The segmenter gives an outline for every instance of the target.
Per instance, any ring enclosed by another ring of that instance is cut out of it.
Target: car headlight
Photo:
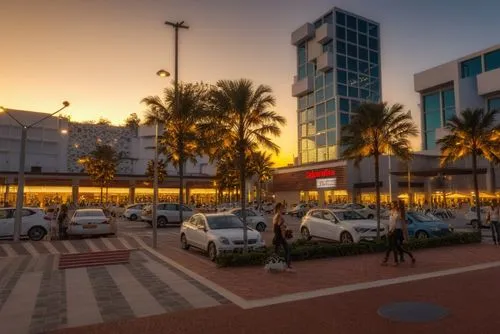
[[[220,237],[219,240],[222,244],[224,244],[229,245],[230,243],[228,238],[224,237]]]

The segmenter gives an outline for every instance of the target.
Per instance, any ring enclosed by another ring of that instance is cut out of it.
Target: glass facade
[[[424,141],[424,149],[429,150],[436,148],[436,140],[435,133],[436,129],[444,127],[447,121],[456,115],[454,90],[452,89],[446,89],[434,92],[423,96],[423,124],[422,128]]]
[[[500,113],[500,96],[492,98],[491,97],[488,101],[488,110],[498,110],[499,112]],[[500,123],[500,114],[499,115],[498,113],[496,117],[496,122],[499,123]]]
[[[322,51],[333,53],[336,67],[326,72],[317,71],[314,63],[307,63],[307,43],[316,43],[311,40],[302,44],[297,47],[297,76],[299,80],[309,76],[314,79],[314,92],[298,98],[299,146],[299,157],[301,164],[337,159],[339,150],[337,147],[339,128],[349,123],[353,112],[362,101],[370,101],[377,102],[381,101],[380,66],[380,52],[379,25],[340,10],[334,10],[313,23],[316,29],[327,23],[334,25],[335,38],[326,42],[322,46]]]
[[[482,60],[481,56],[479,56],[468,60],[461,63],[461,77],[464,78],[475,76],[481,73],[482,73]]]
[[[485,71],[488,71],[500,68],[500,50],[495,50],[484,55],[485,67]]]

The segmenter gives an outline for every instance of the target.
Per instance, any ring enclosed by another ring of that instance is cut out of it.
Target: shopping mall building
[[[312,23],[306,23],[292,33],[291,42],[296,49],[297,61],[296,75],[292,87],[292,95],[297,98],[298,148],[298,157],[293,166],[277,169],[273,177],[272,187],[276,200],[292,203],[314,201],[319,203],[346,202],[360,202],[369,203],[375,201],[374,159],[365,159],[358,167],[349,161],[340,160],[340,128],[349,123],[353,111],[360,103],[368,101],[377,102],[382,101],[380,55],[380,28],[379,23],[335,7]],[[415,203],[469,200],[473,189],[471,160],[463,160],[445,167],[439,165],[440,151],[436,141],[447,133],[444,126],[448,118],[466,108],[500,108],[500,44],[414,75],[414,87],[420,98],[420,112],[412,115],[421,118],[422,151],[416,152],[411,163],[404,163],[388,156],[380,157],[380,176],[381,196],[383,203],[395,198],[410,199]],[[500,181],[499,167],[491,166],[486,160],[479,160],[479,184],[482,197],[488,199],[495,197]]]
[[[78,162],[79,158],[88,154],[95,149],[97,144],[109,144],[123,157],[119,163],[116,176],[107,191],[107,201],[121,204],[139,201],[150,201],[152,196],[152,183],[145,174],[148,161],[154,158],[154,128],[143,126],[138,128],[70,122],[65,118],[53,117],[28,130],[25,170],[26,174],[25,201],[26,205],[39,205],[44,206],[54,203],[91,203],[99,202],[100,188],[95,186]],[[0,202],[15,203],[21,143],[21,127],[5,113],[0,113],[0,193],[4,195]],[[196,165],[187,164],[185,174],[186,202],[205,203],[215,200],[215,190],[213,185],[215,170],[206,157],[201,157]],[[161,201],[177,201],[179,182],[176,169],[169,165],[167,169],[167,176],[164,182],[160,184],[159,197]],[[24,124],[33,123],[48,115],[43,113],[15,110],[8,111]]]

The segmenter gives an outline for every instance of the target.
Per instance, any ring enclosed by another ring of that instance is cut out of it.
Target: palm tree
[[[275,99],[269,86],[261,85],[255,87],[252,81],[247,79],[221,80],[217,82],[215,87],[211,92],[211,119],[203,127],[203,131],[208,134],[208,138],[212,140],[211,147],[215,149],[211,157],[220,157],[220,152],[234,151],[237,158],[237,164],[239,172],[242,215],[244,226],[244,250],[247,251],[246,206],[246,180],[248,165],[248,157],[260,147],[279,153],[279,147],[271,140],[270,136],[279,136],[281,132],[280,126],[287,124],[285,118],[270,110],[275,104]]]
[[[163,183],[165,179],[167,176],[167,171],[166,169],[167,165],[165,160],[159,158],[157,167],[158,169],[158,180],[159,184]],[[145,173],[151,181],[153,181],[154,175],[154,160],[149,160],[147,164],[146,173]]]
[[[175,109],[175,90],[172,88],[166,88],[163,93],[163,97],[153,96],[149,96],[141,100],[148,108],[145,117],[145,125],[152,125],[157,123],[163,125],[164,130],[158,141],[159,148],[159,152],[165,155],[167,161],[170,162],[177,168],[179,176],[179,187],[180,221],[183,221],[183,213],[182,209],[184,201],[184,170],[186,162],[190,160],[193,164],[197,164],[197,157],[201,155],[202,151],[202,143],[203,133],[198,129],[198,125],[205,115],[207,108],[207,100],[209,88],[207,85],[200,83],[179,83],[179,106]]]
[[[400,104],[395,104],[390,106],[386,103],[363,103],[355,111],[350,123],[343,127],[341,143],[345,148],[342,154],[343,158],[349,159],[353,159],[356,166],[359,166],[360,161],[365,158],[374,157],[377,222],[377,239],[380,239],[380,192],[379,157],[384,154],[390,153],[402,160],[411,160],[411,147],[409,136],[416,136],[418,132],[409,112],[404,112],[404,106]]]
[[[274,163],[272,162],[272,158],[271,154],[267,154],[264,152],[254,152],[251,157],[250,163],[252,175],[253,174],[257,176],[257,196],[258,206],[260,210],[262,199],[262,185],[271,179],[273,168]]]
[[[111,145],[97,145],[95,150],[88,155],[80,158],[78,162],[83,165],[85,170],[89,175],[94,183],[100,186],[100,203],[103,204],[103,188],[106,187],[106,189],[114,178],[117,166],[119,160],[119,156]]]
[[[495,117],[500,114],[500,110],[491,110],[486,112],[482,109],[466,109],[461,112],[459,116],[454,116],[446,123],[445,127],[450,133],[437,141],[441,146],[441,165],[445,165],[460,159],[470,156],[472,157],[472,171],[474,184],[475,200],[475,204],[478,222],[477,226],[480,228],[481,224],[479,189],[477,175],[477,161],[478,157],[483,157],[494,163],[500,162],[500,124],[495,122]]]

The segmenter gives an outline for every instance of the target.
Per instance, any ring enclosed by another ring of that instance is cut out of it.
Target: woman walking
[[[409,239],[408,229],[405,209],[404,202],[400,200],[397,204],[398,210],[398,215],[396,221],[396,226],[397,248],[400,258],[400,262],[404,262],[404,254],[409,255],[412,261],[413,265],[416,261],[416,260],[411,252],[405,249],[403,246]]]
[[[493,240],[495,245],[500,245],[500,205],[496,199],[494,199],[491,206],[488,211],[488,219],[490,222]]]
[[[388,260],[392,251],[394,258],[394,264],[397,265],[399,264],[397,250],[396,251],[397,246],[396,223],[398,215],[397,202],[392,202],[391,209],[389,219],[389,223],[387,237],[387,245],[388,247],[386,251],[385,257],[381,265],[387,265]]]
[[[282,203],[278,202],[275,207],[275,212],[273,219],[273,229],[274,235],[273,240],[273,244],[275,247],[275,253],[278,254],[281,246],[283,248],[287,267],[286,271],[292,271],[291,262],[290,250],[288,244],[286,240],[286,226],[284,222],[284,219],[282,215]]]

